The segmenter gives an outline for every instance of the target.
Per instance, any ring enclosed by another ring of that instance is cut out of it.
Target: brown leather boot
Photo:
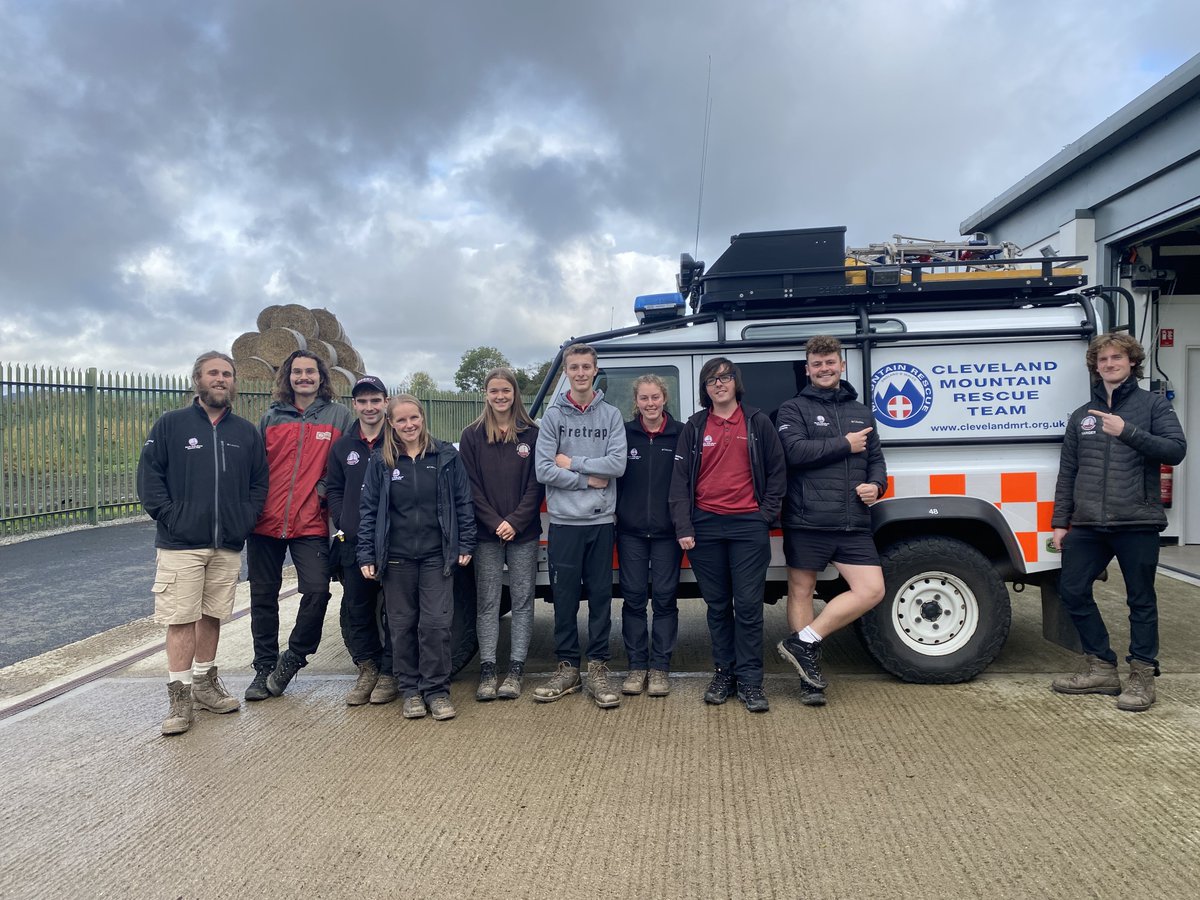
[[[1154,682],[1155,670],[1154,665],[1134,659],[1130,663],[1130,673],[1124,690],[1119,695],[1116,705],[1119,710],[1139,712],[1148,710],[1156,701],[1156,691]]]
[[[1056,677],[1052,683],[1052,689],[1057,692],[1067,694],[1099,694],[1115,696],[1121,693],[1121,685],[1116,665],[1091,655],[1085,655],[1077,671],[1070,675]]]

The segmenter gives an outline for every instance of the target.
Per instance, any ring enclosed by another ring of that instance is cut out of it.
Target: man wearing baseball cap
[[[378,447],[385,420],[387,392],[383,382],[375,376],[365,375],[358,380],[351,391],[357,420],[331,448],[326,477],[327,499],[335,534],[331,555],[342,570],[343,593],[341,607],[342,634],[348,650],[358,670],[358,678],[346,697],[347,705],[386,704],[397,698],[397,689],[392,670],[390,633],[380,625],[381,583],[364,578],[356,561],[360,500],[364,474],[370,454]]]

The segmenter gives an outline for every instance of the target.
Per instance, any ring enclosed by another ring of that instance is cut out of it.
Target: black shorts
[[[880,559],[872,537],[869,533],[828,530],[784,528],[783,539],[786,565],[791,568],[820,572],[833,562],[857,566],[880,566]]]

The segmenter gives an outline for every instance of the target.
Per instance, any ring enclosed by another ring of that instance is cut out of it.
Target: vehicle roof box
[[[724,307],[759,307],[779,305],[796,297],[819,293],[820,287],[839,287],[845,284],[845,226],[743,233],[732,235],[730,245],[703,275],[698,310],[702,312]]]

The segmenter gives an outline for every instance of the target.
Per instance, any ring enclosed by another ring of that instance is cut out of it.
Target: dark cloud
[[[49,2],[0,6],[0,117],[0,317],[0,358],[42,361],[178,368],[202,345],[229,343],[267,303],[297,301],[334,308],[374,369],[390,380],[419,367],[448,383],[464,348],[493,343],[515,361],[537,362],[565,337],[620,323],[635,292],[668,289],[676,255],[694,244],[710,58],[711,118],[699,255],[715,259],[733,231],[845,223],[858,243],[886,239],[895,231],[950,238],[962,219],[1188,58],[1200,8],[1188,2],[983,5],[947,0],[916,10],[905,5],[687,2],[585,4],[525,2],[332,4],[318,0],[203,3]]]

